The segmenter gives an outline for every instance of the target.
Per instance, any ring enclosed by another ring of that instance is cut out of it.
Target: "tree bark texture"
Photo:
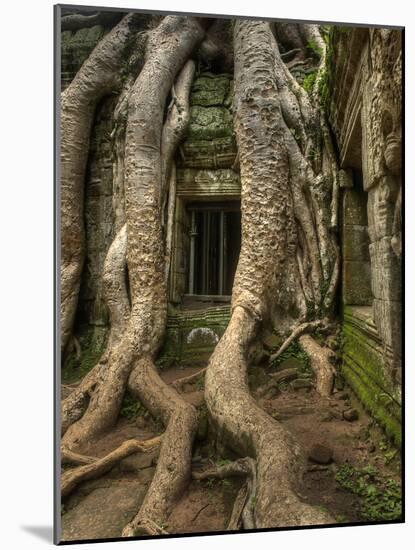
[[[84,184],[91,129],[97,104],[104,96],[116,91],[120,84],[120,70],[124,61],[126,48],[130,39],[135,17],[134,14],[128,14],[101,40],[68,87],[62,94],[61,101],[60,158],[60,183],[61,243],[61,346],[63,352],[71,335],[77,304],[85,251],[85,235],[83,215],[84,195]]]
[[[235,21],[233,53],[219,41],[223,27],[190,17],[165,16],[156,27],[146,32],[145,52],[134,52],[144,58],[139,76],[131,70],[121,81],[120,72],[127,47],[134,45],[134,15],[128,15],[103,38],[62,96],[61,133],[61,311],[62,351],[68,343],[73,327],[84,255],[83,194],[90,132],[97,103],[106,95],[121,90],[114,114],[115,125],[113,130],[114,224],[116,235],[106,257],[103,274],[104,293],[110,316],[110,335],[101,360],[62,403],[62,442],[66,458],[83,465],[64,479],[65,495],[81,481],[108,471],[116,461],[137,449],[138,442],[128,442],[99,461],[86,455],[89,444],[115,426],[126,389],[165,425],[156,471],[141,508],[124,529],[123,536],[164,533],[162,526],[191,479],[192,448],[198,420],[195,407],[184,401],[176,389],[181,385],[163,383],[154,364],[165,332],[167,309],[167,285],[175,195],[174,154],[188,127],[190,113],[189,96],[196,68],[192,53],[201,45],[199,55],[226,67],[235,59],[234,127],[237,139],[241,180],[242,244],[232,295],[232,317],[213,353],[205,374],[205,396],[210,418],[220,440],[242,457],[236,464],[248,464],[248,487],[241,492],[231,523],[249,528],[333,523],[331,516],[301,501],[294,488],[302,474],[304,455],[289,432],[255,403],[247,384],[248,350],[260,328],[270,323],[282,333],[295,328],[285,345],[299,337],[317,372],[317,390],[328,396],[333,374],[326,351],[304,332],[306,327],[315,326],[331,311],[338,276],[339,256],[336,240],[326,220],[336,223],[336,163],[329,136],[316,103],[295,80],[281,57],[271,24],[260,21]],[[286,25],[280,33],[303,54],[305,50],[302,33]],[[316,29],[311,25],[305,37],[315,37]]]
[[[285,428],[261,409],[250,394],[247,382],[247,349],[258,329],[258,325],[269,313],[268,303],[275,288],[276,273],[283,268],[286,259],[287,223],[291,198],[289,180],[289,163],[287,147],[284,136],[280,101],[274,74],[276,52],[269,23],[237,20],[234,31],[235,67],[235,127],[240,158],[241,176],[242,246],[232,296],[232,316],[226,331],[212,354],[206,375],[205,396],[210,415],[221,440],[243,456],[251,456],[257,460],[257,494],[255,512],[255,527],[271,527],[329,523],[333,521],[329,515],[301,501],[293,488],[301,473],[303,457],[297,444]]]
[[[87,443],[107,430],[116,422],[128,379],[132,391],[155,417],[161,418],[166,427],[155,476],[139,514],[125,529],[124,535],[132,534],[144,525],[161,523],[189,481],[192,443],[197,423],[196,411],[193,406],[186,404],[175,390],[167,386],[160,378],[153,363],[164,334],[167,307],[164,244],[161,220],[163,169],[162,149],[169,149],[169,157],[175,153],[166,138],[163,142],[163,116],[167,99],[177,75],[184,65],[184,74],[177,83],[178,89],[187,94],[194,69],[186,61],[203,38],[204,30],[195,18],[167,16],[149,37],[144,67],[132,87],[128,97],[124,168],[126,228],[121,229],[110,249],[107,261],[106,295],[109,302],[112,322],[125,325],[107,352],[104,363],[97,373],[94,388],[84,415],[67,429],[63,442],[71,449],[88,447]],[[183,130],[183,117],[188,113],[176,117],[176,122],[168,115],[169,128],[176,145]],[[125,251],[128,266],[131,309],[126,303],[122,276]],[[112,331],[111,339],[119,333]]]

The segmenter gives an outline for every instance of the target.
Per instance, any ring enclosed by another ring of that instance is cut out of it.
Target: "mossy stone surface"
[[[192,106],[196,105],[205,107],[218,106],[224,105],[231,88],[231,78],[227,75],[213,75],[210,73],[203,73],[195,81],[193,85],[190,100]]]
[[[183,366],[187,365],[193,366],[206,364],[217,343],[225,330],[230,318],[230,306],[221,306],[198,310],[182,310],[171,308],[168,315],[167,328],[163,346],[156,363],[160,368],[165,368],[175,363]]]
[[[195,140],[207,140],[221,137],[232,136],[233,132],[232,117],[228,109],[224,106],[206,107],[202,107],[197,105],[190,108],[190,119],[188,133],[188,139]]]
[[[69,84],[84,62],[89,56],[92,51],[107,31],[100,25],[96,25],[92,27],[80,29],[74,32],[70,31],[65,31],[61,33],[61,59],[62,87],[64,88]]]
[[[389,438],[399,447],[401,443],[401,402],[389,378],[385,364],[385,352],[371,333],[370,325],[366,331],[364,322],[353,318],[353,312],[351,308],[345,308],[343,323],[343,337],[341,373],[364,406],[384,430]]]

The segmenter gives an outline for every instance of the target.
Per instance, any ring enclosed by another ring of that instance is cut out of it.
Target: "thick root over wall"
[[[130,389],[155,417],[160,418],[166,426],[155,475],[140,511],[125,529],[123,535],[128,536],[141,531],[154,533],[163,522],[190,479],[190,466],[193,440],[197,424],[197,414],[194,407],[185,403],[178,393],[162,381],[153,364],[164,333],[167,306],[166,291],[164,246],[161,222],[161,210],[163,199],[161,195],[165,157],[162,150],[163,116],[167,98],[176,77],[204,35],[204,29],[195,18],[167,16],[149,36],[145,63],[129,94],[125,149],[125,180],[127,255],[131,303],[131,309],[121,338],[114,338],[114,342],[106,352],[100,367],[96,369],[89,387],[90,397],[86,412],[74,423],[66,427],[62,445],[73,451],[86,448],[88,443],[111,428],[117,420],[123,396],[129,382]],[[73,416],[66,412],[67,425],[71,418],[78,418],[78,413]],[[118,285],[107,285],[113,290],[125,290]],[[124,310],[120,318],[125,319]]]
[[[267,314],[267,306],[278,271],[283,268],[286,259],[287,219],[290,202],[288,156],[284,140],[280,101],[274,78],[275,52],[271,30],[267,23],[254,21],[236,21],[234,33],[235,59],[235,123],[240,159],[241,174],[242,246],[233,291],[231,320],[210,361],[206,375],[205,396],[208,409],[220,439],[243,456],[253,456],[257,465],[257,490],[254,522],[257,528],[299,525],[325,524],[335,522],[328,514],[301,501],[293,488],[301,475],[303,458],[297,444],[283,426],[259,408],[250,394],[247,382],[247,349],[255,335],[259,323]]]
[[[77,453],[88,451],[88,443],[112,428],[116,422],[126,388],[165,426],[156,471],[141,508],[123,531],[123,536],[161,533],[163,524],[191,478],[192,447],[197,425],[197,409],[184,401],[176,389],[162,381],[153,363],[164,335],[167,307],[167,282],[169,246],[163,233],[164,206],[175,201],[169,185],[174,152],[188,122],[188,95],[195,68],[189,59],[206,34],[202,25],[196,18],[168,16],[148,36],[143,68],[129,91],[122,172],[124,176],[126,224],[119,231],[109,251],[105,265],[104,282],[112,325],[108,346],[99,363],[62,404],[62,442],[68,460],[85,462],[74,476],[67,474],[64,481],[67,492],[79,481],[106,471],[115,461],[139,448],[138,442],[129,442],[100,461]],[[244,527],[254,528],[334,523],[329,515],[301,501],[294,488],[302,474],[303,458],[299,447],[284,427],[260,409],[250,394],[247,382],[247,352],[261,322],[267,319],[280,275],[286,267],[293,222],[293,195],[290,183],[292,154],[287,138],[287,127],[282,114],[281,89],[277,85],[278,50],[269,24],[261,21],[236,21],[234,31],[235,71],[235,123],[241,172],[242,245],[233,291],[231,321],[212,355],[205,377],[205,397],[211,420],[222,442],[238,453],[248,465],[249,488],[243,490],[236,502],[231,525],[238,525],[242,513]],[[76,170],[75,192],[66,199],[81,195],[81,176],[85,166],[83,158]],[[68,237],[66,251],[83,241],[81,228],[78,235]],[[85,119],[81,135],[85,144],[91,122]],[[68,280],[68,294],[76,298],[78,286]],[[73,214],[73,222],[82,225],[81,209]],[[163,117],[170,91],[173,99],[164,122]],[[129,296],[124,282],[128,265]]]

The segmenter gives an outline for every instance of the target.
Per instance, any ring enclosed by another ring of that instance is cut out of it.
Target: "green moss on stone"
[[[401,445],[401,405],[385,369],[385,352],[376,339],[371,336],[370,319],[365,322],[364,317],[358,319],[352,308],[346,306],[343,313],[344,317],[342,335],[342,350],[343,360],[341,371],[344,377],[366,409],[385,431],[388,437],[397,445]]]
[[[316,78],[316,71],[313,71],[305,76],[303,80],[302,85],[304,89],[307,93],[311,94],[311,93],[313,89]]]
[[[230,318],[230,307],[219,307],[196,311],[180,311],[173,308],[169,311],[166,334],[162,349],[156,363],[161,368],[165,368],[177,363],[184,365],[203,365],[207,362],[217,343],[225,330]]]
[[[359,399],[372,416],[385,431],[386,435],[399,447],[401,444],[401,423],[393,417],[376,399],[374,394],[367,387],[359,376],[347,365],[343,363],[342,371],[348,383],[356,394]]]
[[[202,73],[195,81],[191,93],[190,100],[191,106],[200,106],[207,107],[224,105],[230,90],[230,77],[227,75],[213,75],[210,73]]]
[[[92,27],[80,29],[76,32],[68,31],[61,32],[61,69],[63,82],[67,85],[73,78],[100,40],[105,35],[106,31],[101,25],[96,25]]]
[[[383,356],[382,351],[377,347],[375,343],[354,327],[346,322],[343,325],[343,354],[348,356],[357,364],[362,366],[370,375],[373,380],[381,387],[386,388],[388,383],[383,364]]]
[[[228,137],[232,136],[233,132],[232,117],[229,111],[226,107],[219,106],[211,107],[204,107],[197,105],[191,107],[190,112],[190,119],[188,131],[188,139],[195,140],[206,140],[224,137]]]

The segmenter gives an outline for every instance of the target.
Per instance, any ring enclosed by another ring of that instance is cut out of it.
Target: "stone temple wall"
[[[401,211],[401,97],[402,36],[400,30],[338,28],[332,38],[332,56],[330,72],[331,90],[330,121],[338,143],[342,173],[342,246],[343,258],[342,283],[344,358],[343,370],[346,378],[363,402],[396,442],[400,442],[400,422],[402,336]]]
[[[113,126],[112,116],[116,100],[115,96],[104,100],[98,108],[90,143],[90,152],[87,168],[84,197],[86,241],[86,255],[80,291],[76,321],[82,333],[86,327],[91,334],[93,346],[99,349],[104,345],[109,323],[108,310],[103,296],[102,283],[102,274],[106,255],[115,235],[113,204],[113,162],[112,147],[110,136]]]
[[[170,365],[174,362],[184,365],[205,365],[230,318],[230,304],[206,303],[193,304],[190,308],[183,298],[187,291],[187,281],[188,270],[190,221],[186,211],[186,205],[190,202],[226,202],[240,199],[240,188],[239,169],[235,168],[236,146],[233,130],[231,109],[233,90],[232,76],[228,74],[215,74],[205,72],[195,76],[190,96],[190,120],[187,135],[176,156],[176,193],[171,264],[169,286],[169,309],[165,342],[158,362],[161,366]]]
[[[236,157],[236,145],[233,133],[231,108],[233,91],[232,75],[206,73],[196,74],[190,97],[191,113],[187,135],[176,157],[176,199],[173,230],[172,257],[169,286],[170,300],[166,337],[159,363],[162,367],[175,361],[184,363],[205,362],[228,323],[230,311],[228,304],[210,304],[202,303],[188,311],[181,303],[187,288],[189,245],[189,225],[186,212],[186,203],[193,201],[216,201],[239,200],[240,196],[239,172],[233,169]],[[113,205],[114,186],[113,177],[114,152],[110,136],[114,126],[113,115],[117,97],[113,96],[102,101],[97,110],[91,136],[84,197],[85,204],[86,256],[79,298],[75,331],[80,341],[82,353],[82,365],[84,350],[90,350],[94,358],[98,357],[105,343],[108,330],[108,312],[103,298],[101,276],[106,255],[115,233]],[[61,83],[63,90],[68,86],[84,61],[107,30],[100,25],[89,28],[61,33],[62,48]]]
[[[68,86],[84,62],[88,57],[101,38],[106,34],[107,30],[101,25],[94,25],[93,27],[80,29],[75,31],[68,30],[61,33],[61,87],[62,91]]]
[[[337,28],[332,39],[331,99],[329,118],[338,146],[341,167],[342,271],[341,299],[342,303],[344,375],[362,401],[396,441],[400,439],[399,420],[401,368],[401,152],[401,33],[397,30]],[[232,75],[203,72],[196,75],[191,94],[191,117],[187,136],[176,155],[176,194],[169,290],[169,309],[166,339],[160,359],[161,365],[179,362],[205,361],[227,324],[229,317],[229,305],[205,304],[188,309],[182,299],[187,287],[189,232],[186,205],[193,201],[234,201],[240,199],[240,184],[231,108],[233,89]],[[92,347],[98,354],[104,342],[108,324],[108,316],[102,297],[100,276],[105,256],[114,234],[112,154],[110,139],[115,96],[99,104],[91,137],[91,147],[85,189],[85,218],[87,242],[87,255],[81,289],[77,320],[78,334],[87,336],[80,346],[84,349]],[[68,85],[86,58],[108,29],[98,25],[87,29],[62,32],[62,90]]]
[[[80,341],[82,355],[99,357],[105,343],[108,330],[108,312],[102,294],[102,270],[107,251],[114,237],[114,220],[112,203],[113,187],[113,159],[110,135],[113,128],[113,113],[116,102],[116,95],[105,99],[98,105],[90,139],[90,150],[86,172],[84,202],[86,241],[86,256],[82,278],[76,320],[76,334]],[[61,91],[67,88],[82,65],[100,40],[109,30],[102,25],[94,25],[93,27],[80,29],[75,31],[62,31],[61,36]]]

